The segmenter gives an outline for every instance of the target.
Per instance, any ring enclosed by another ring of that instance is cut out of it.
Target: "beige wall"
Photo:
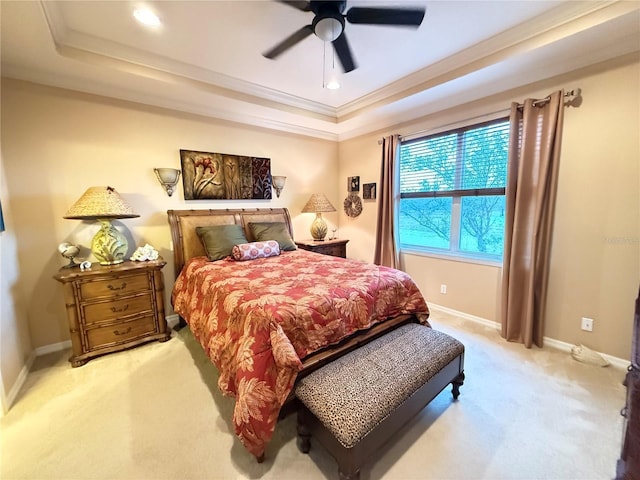
[[[17,392],[13,390],[20,375],[26,373],[22,370],[28,362],[29,355],[32,350],[25,305],[19,280],[20,271],[17,259],[18,242],[14,227],[15,223],[11,207],[11,200],[8,194],[3,160],[0,155],[0,198],[6,230],[0,233],[0,380],[0,389],[3,411],[7,411],[11,399]]]
[[[380,149],[377,140],[390,133],[408,134],[452,124],[508,108],[510,101],[543,96],[556,88],[583,88],[584,103],[578,108],[567,108],[566,113],[545,336],[571,343],[584,343],[592,348],[624,359],[629,357],[632,311],[640,277],[640,86],[638,57],[627,57],[435,114],[393,129],[337,143],[317,140],[7,79],[2,82],[2,156],[4,171],[0,193],[9,229],[0,235],[1,374],[5,390],[13,385],[31,350],[69,339],[60,286],[51,278],[65,262],[55,250],[59,242],[72,241],[87,247],[98,225],[61,218],[68,208],[91,185],[113,185],[140,214],[140,218],[124,220],[118,226],[133,238],[133,247],[149,242],[157,248],[169,263],[164,271],[168,298],[173,282],[173,269],[166,209],[188,208],[289,207],[297,237],[307,237],[313,214],[298,213],[312,192],[324,192],[339,211],[325,216],[329,224],[339,226],[338,237],[349,239],[348,256],[371,262],[373,255],[377,201],[365,201],[363,214],[352,220],[342,212],[347,176],[359,175],[361,183],[379,182]],[[155,179],[152,167],[179,167],[179,148],[271,157],[273,173],[289,177],[281,198],[259,202],[219,201],[215,202],[183,201],[181,188],[169,199]],[[428,301],[492,320],[498,320],[500,268],[406,254],[402,256],[404,268],[414,277]],[[581,315],[595,318],[594,333],[583,333],[578,329]],[[448,294],[439,294],[440,283],[448,284]]]
[[[341,142],[339,146],[340,165],[339,178],[343,199],[346,194],[346,176],[360,175],[362,181],[379,181],[381,151],[377,140],[392,133],[405,135],[424,130],[431,130],[507,109],[512,101],[520,101],[527,97],[540,98],[557,89],[582,88],[584,102],[577,108],[566,108],[547,307],[545,336],[572,344],[583,343],[596,350],[622,358],[629,358],[634,300],[637,294],[640,278],[640,67],[637,55],[624,57],[559,77],[424,117],[419,121],[397,126],[393,129]],[[428,301],[494,321],[499,321],[500,284],[501,268],[408,254],[402,254],[403,267],[415,279]],[[351,240],[348,254],[367,261],[372,261],[376,220],[376,203],[365,204],[363,214],[354,220],[341,213],[340,235]],[[580,331],[581,316],[595,318],[594,331],[590,333]],[[439,294],[442,282],[448,285],[447,295]]]
[[[129,251],[147,242],[153,245],[169,263],[164,270],[168,306],[174,275],[166,210],[190,208],[288,207],[292,214],[295,232],[306,237],[314,214],[300,214],[301,208],[315,189],[324,192],[332,202],[337,202],[337,147],[336,143],[232,124],[135,104],[12,80],[4,79],[2,94],[2,145],[6,175],[14,222],[10,227],[17,237],[18,273],[20,286],[27,301],[26,312],[34,348],[57,343],[69,338],[60,284],[51,278],[66,261],[57,253],[57,245],[66,240],[88,247],[98,227],[96,223],[62,219],[67,210],[88,187],[106,185],[114,186],[141,217],[115,222],[134,239]],[[279,199],[268,201],[184,201],[181,187],[169,198],[155,178],[153,167],[180,167],[179,152],[180,148],[267,157],[271,158],[272,173],[288,176],[285,188]],[[336,213],[325,215],[329,223],[337,223]]]

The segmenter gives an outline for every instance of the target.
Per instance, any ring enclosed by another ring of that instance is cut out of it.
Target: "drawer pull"
[[[130,325],[126,331],[122,331],[114,330],[113,333],[118,336],[125,335],[131,332],[132,328]]]
[[[110,284],[107,286],[109,290],[115,291],[117,290],[121,290],[125,288],[126,288],[126,282],[123,282],[120,287],[116,287]]]
[[[128,310],[129,306],[129,304],[126,304],[125,306],[121,308],[111,307],[111,311],[114,313],[120,312],[124,312],[124,311]]]

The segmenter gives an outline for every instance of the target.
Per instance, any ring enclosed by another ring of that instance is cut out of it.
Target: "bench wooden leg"
[[[460,393],[459,389],[463,385],[465,377],[464,372],[462,372],[451,382],[452,384],[452,394],[454,399],[457,399]]]
[[[310,438],[311,440],[311,433],[305,421],[305,413],[304,408],[299,408],[297,415],[297,446],[300,451],[305,454],[309,452],[311,447]]]

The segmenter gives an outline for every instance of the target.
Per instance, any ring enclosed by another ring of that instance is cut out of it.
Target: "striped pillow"
[[[280,250],[278,242],[274,240],[269,240],[265,241],[237,244],[232,249],[232,256],[235,261],[243,261],[280,255]]]

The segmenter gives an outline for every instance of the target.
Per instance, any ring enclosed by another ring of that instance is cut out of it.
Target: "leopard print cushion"
[[[419,324],[409,324],[401,327],[357,349],[301,379],[295,390],[296,395],[345,448],[351,448],[370,432],[394,410],[454,359],[464,352],[463,344],[448,335]]]

